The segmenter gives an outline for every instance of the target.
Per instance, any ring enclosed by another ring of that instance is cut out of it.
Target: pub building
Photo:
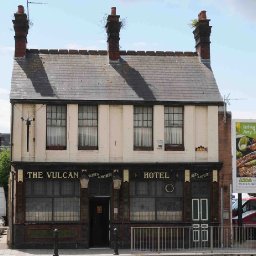
[[[153,52],[119,51],[119,33],[121,25],[115,7],[112,8],[106,24],[108,51],[72,50],[49,50],[27,49],[27,37],[29,26],[23,6],[19,6],[13,21],[15,33],[15,52],[10,99],[12,107],[11,164],[9,199],[9,225],[8,244],[15,248],[52,247],[54,229],[58,229],[60,247],[75,248],[113,247],[113,229],[117,228],[120,248],[131,248],[131,227],[172,227],[203,226],[207,230],[208,226],[230,225],[229,187],[231,180],[230,116],[222,113],[223,102],[210,66],[210,42],[209,38],[211,30],[205,11],[200,12],[194,32],[196,43],[196,52]],[[224,219],[220,209],[226,212]]]
[[[111,227],[117,227],[120,238],[120,246],[126,248],[130,246],[130,227],[140,225],[144,226],[159,225],[188,225],[202,223],[208,224],[215,223],[218,217],[218,208],[212,207],[218,204],[218,181],[217,174],[222,165],[216,163],[207,165],[195,164],[182,164],[138,164],[101,166],[84,166],[89,169],[83,169],[64,166],[57,171],[58,166],[54,164],[43,167],[31,164],[17,166],[17,172],[18,178],[16,186],[17,204],[17,211],[19,211],[19,224],[16,224],[15,230],[20,236],[16,237],[16,244],[25,242],[27,246],[33,246],[39,243],[52,243],[52,232],[54,228],[58,228],[62,246],[75,247],[101,247],[111,246]],[[199,204],[203,208],[205,217],[201,220],[191,221],[191,206],[197,207]],[[18,240],[24,236],[24,241]]]

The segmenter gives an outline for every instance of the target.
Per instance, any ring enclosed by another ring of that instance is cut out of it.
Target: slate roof
[[[10,99],[13,101],[21,101],[25,100],[36,101],[61,100],[84,101],[112,101],[138,102],[142,101],[157,102],[167,102],[200,103],[221,104],[223,101],[219,91],[211,69],[201,62],[196,53],[168,52],[121,52],[121,60],[117,63],[110,63],[106,51],[46,50],[27,50],[27,54],[25,58],[15,58],[14,63]]]

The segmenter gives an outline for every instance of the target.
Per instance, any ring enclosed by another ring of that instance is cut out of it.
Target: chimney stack
[[[14,35],[15,43],[15,57],[24,57],[26,54],[27,35],[28,33],[29,25],[28,21],[27,16],[24,12],[24,7],[21,5],[18,6],[18,11],[14,14],[15,18],[13,21],[13,24],[15,32],[15,37]]]
[[[116,7],[112,7],[111,10],[111,15],[108,15],[107,22],[106,26],[105,26],[107,34],[108,40],[107,38],[108,46],[109,60],[112,61],[118,61],[120,57],[119,44],[119,39],[120,41],[119,34],[121,26],[121,22],[119,20],[120,15],[116,15]]]
[[[209,19],[207,19],[206,12],[206,11],[202,10],[198,15],[198,22],[197,22],[195,30],[193,32],[196,44],[195,47],[198,54],[200,56],[203,63],[210,65],[210,43],[211,26],[209,26]]]

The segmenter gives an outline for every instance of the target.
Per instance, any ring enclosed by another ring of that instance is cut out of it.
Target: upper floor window
[[[87,105],[79,105],[78,108],[78,131],[79,129],[78,138],[78,148],[81,149],[98,149],[98,110],[97,106]]]
[[[153,109],[152,107],[140,106],[134,106],[134,149],[137,150],[153,150]]]
[[[164,116],[165,136],[165,150],[184,150],[183,133],[184,118],[183,111],[183,107],[173,106],[165,106],[164,111]]]
[[[47,105],[47,111],[46,115],[47,123],[47,137],[46,148],[49,149],[54,149],[61,150],[66,149],[66,133],[67,109],[66,105]]]

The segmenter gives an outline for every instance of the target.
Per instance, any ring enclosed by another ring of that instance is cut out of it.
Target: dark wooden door
[[[90,247],[105,247],[109,246],[109,198],[96,197],[90,199]]]
[[[209,240],[209,226],[208,228],[209,220],[209,214],[208,199],[206,198],[195,198],[193,199],[192,200],[192,212],[193,232],[193,242],[198,242],[202,244],[207,245]]]

